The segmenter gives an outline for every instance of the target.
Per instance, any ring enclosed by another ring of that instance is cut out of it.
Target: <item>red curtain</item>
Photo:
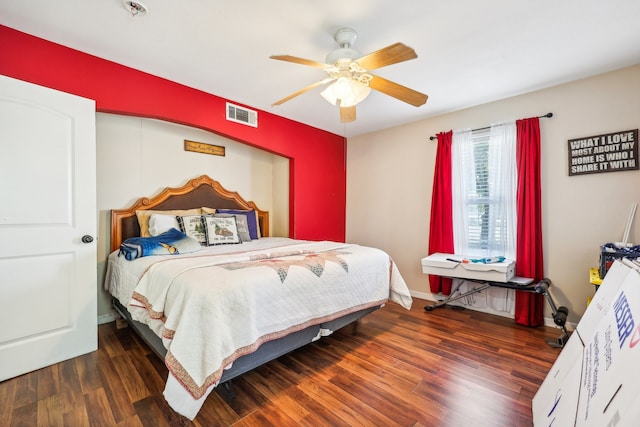
[[[452,254],[454,250],[452,204],[452,168],[451,161],[452,131],[436,134],[438,139],[432,196],[428,254],[439,252]],[[431,293],[437,293],[442,292],[445,296],[451,293],[452,279],[439,276],[429,275]]]
[[[542,234],[540,162],[541,158],[539,119],[535,117],[516,121],[517,135],[516,159],[517,165],[517,206],[516,267],[515,276],[533,278],[536,282],[544,278],[543,263]],[[515,322],[527,326],[539,326],[544,324],[543,314],[544,298],[541,294],[517,291],[515,305]]]

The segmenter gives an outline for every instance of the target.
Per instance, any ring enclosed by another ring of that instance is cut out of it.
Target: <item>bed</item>
[[[207,396],[216,387],[252,369],[354,322],[391,301],[410,309],[412,300],[404,280],[390,257],[379,249],[338,242],[316,242],[269,236],[269,214],[204,174],[189,181],[181,187],[167,188],[152,198],[141,198],[131,207],[111,211],[111,253],[108,258],[105,288],[113,297],[114,307],[153,350],[164,359],[169,371],[164,396],[172,408],[189,419],[194,419]]]

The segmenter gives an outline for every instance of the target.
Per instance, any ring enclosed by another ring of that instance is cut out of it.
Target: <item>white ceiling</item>
[[[382,129],[640,63],[640,0],[395,0],[142,0],[149,8],[147,15],[134,17],[123,7],[121,0],[0,0],[0,23],[4,25],[240,103],[347,137]],[[274,108],[272,103],[327,76],[320,69],[269,59],[269,55],[286,54],[323,62],[327,53],[337,47],[333,39],[334,32],[344,26],[354,28],[359,36],[353,47],[366,54],[400,41],[416,50],[419,58],[375,70],[375,74],[429,95],[428,103],[417,108],[374,91],[358,108],[356,122],[340,124],[338,108],[326,103],[318,87]]]

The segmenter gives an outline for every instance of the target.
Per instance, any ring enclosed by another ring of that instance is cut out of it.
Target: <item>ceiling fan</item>
[[[312,89],[333,82],[320,93],[329,103],[340,107],[340,118],[343,123],[355,121],[356,117],[356,105],[367,97],[372,89],[376,90],[404,102],[417,107],[426,103],[428,96],[419,92],[370,73],[370,71],[386,66],[417,58],[417,55],[413,49],[401,43],[396,43],[364,56],[352,47],[357,37],[356,31],[350,28],[342,28],[335,33],[334,39],[340,47],[334,50],[327,55],[325,63],[309,60],[288,55],[274,55],[269,58],[323,69],[329,76],[300,90],[272,104],[276,106]]]

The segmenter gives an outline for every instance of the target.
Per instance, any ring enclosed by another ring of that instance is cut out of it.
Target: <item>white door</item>
[[[26,373],[97,349],[97,261],[96,243],[95,102],[90,100],[6,77],[0,75],[0,381]]]

